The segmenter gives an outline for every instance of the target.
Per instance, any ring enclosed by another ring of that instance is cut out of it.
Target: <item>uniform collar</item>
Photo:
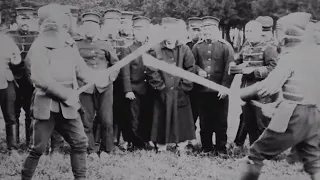
[[[25,31],[21,29],[18,29],[19,34],[22,35],[27,35],[31,32],[29,31]]]

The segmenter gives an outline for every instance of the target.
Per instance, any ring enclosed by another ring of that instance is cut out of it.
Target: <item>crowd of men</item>
[[[314,179],[320,179],[319,174],[319,112],[317,105],[319,101],[319,88],[314,86],[317,72],[316,62],[320,25],[313,23],[314,31],[308,31],[311,15],[307,13],[293,13],[278,20],[277,39],[273,35],[273,19],[264,15],[247,23],[245,29],[246,40],[241,49],[239,56],[235,57],[234,51],[231,45],[221,38],[218,18],[210,16],[189,18],[187,24],[183,20],[165,16],[161,22],[161,34],[150,33],[151,21],[148,17],[136,16],[130,12],[122,12],[116,9],[109,9],[102,13],[92,10],[81,13],[81,32],[77,26],[79,7],[51,4],[39,8],[37,12],[40,32],[30,31],[28,23],[36,10],[26,7],[17,8],[17,30],[1,33],[0,102],[6,126],[6,139],[11,156],[19,156],[17,150],[19,142],[19,119],[21,107],[25,113],[26,143],[30,149],[22,170],[22,180],[32,179],[40,157],[51,146],[51,153],[58,153],[65,141],[69,143],[72,169],[76,180],[86,179],[86,159],[106,158],[115,151],[153,148],[160,152],[167,151],[167,145],[173,143],[180,152],[194,147],[196,120],[200,119],[200,134],[203,153],[227,154],[228,92],[214,90],[208,86],[200,85],[185,77],[175,76],[168,71],[159,70],[155,67],[144,65],[144,59],[140,56],[121,68],[114,68],[140,48],[144,47],[159,35],[165,38],[151,47],[146,53],[161,61],[199,76],[226,88],[230,88],[234,75],[238,74],[242,76],[240,96],[244,102],[235,144],[242,148],[248,133],[251,146],[248,157],[244,161],[241,179],[258,179],[264,159],[270,159],[292,146],[302,158],[306,172]],[[213,132],[216,136],[214,145],[212,140]],[[119,143],[122,138],[125,143]]]

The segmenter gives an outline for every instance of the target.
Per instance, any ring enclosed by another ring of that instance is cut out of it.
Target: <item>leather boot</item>
[[[17,149],[17,127],[14,123],[14,125],[6,125],[6,134],[7,146],[9,150],[16,149]]]
[[[320,180],[320,172],[312,175],[311,174],[311,179],[314,180]]]
[[[247,158],[245,158],[241,163],[241,169],[240,180],[258,180],[260,175],[261,170],[263,165],[261,161],[261,163],[254,162],[250,160]]]
[[[31,180],[33,176],[39,161],[41,155],[33,152],[30,152],[25,161],[23,165],[23,167],[21,173],[22,180]]]
[[[28,119],[28,122],[26,119],[25,124],[25,130],[26,142],[27,148],[29,146],[31,133],[30,134],[31,128],[30,130],[31,123]]]
[[[86,152],[81,152],[83,153],[77,152],[72,152],[70,155],[70,157],[72,169],[73,174],[75,178],[75,180],[82,180],[86,178],[87,165],[86,162],[86,156],[87,156]]]

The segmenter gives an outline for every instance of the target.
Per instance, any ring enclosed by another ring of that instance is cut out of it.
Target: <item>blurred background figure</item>
[[[33,42],[38,35],[38,31],[33,31],[29,28],[33,25],[32,24],[35,11],[33,8],[27,7],[20,7],[16,9],[16,21],[18,26],[17,30],[13,31],[8,31],[7,34],[12,37],[16,44],[19,48],[21,52],[21,56],[22,62],[19,64],[11,67],[13,73],[15,78],[16,86],[16,103],[15,101],[16,107],[16,111],[17,121],[20,117],[21,108],[23,108],[25,115],[25,131],[26,145],[28,146],[30,139],[30,132],[31,116],[30,112],[32,93],[33,95],[34,88],[29,76],[28,68],[29,64],[25,60],[27,54]],[[19,123],[17,123],[17,137],[19,143]]]

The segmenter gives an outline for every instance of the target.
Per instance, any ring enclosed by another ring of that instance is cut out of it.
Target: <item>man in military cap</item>
[[[128,47],[129,46],[133,43],[133,19],[132,21],[133,16],[133,12],[127,11],[122,11],[121,14],[121,24],[120,37],[124,38],[125,42],[124,48]]]
[[[108,77],[100,77],[103,78],[110,78],[109,80],[110,84],[103,86],[96,84],[80,95],[80,100],[84,110],[83,122],[89,141],[88,153],[93,158],[97,156],[97,149],[96,151],[93,131],[93,120],[96,114],[96,118],[101,124],[101,142],[100,149],[102,153],[101,156],[106,152],[111,153],[114,147],[113,140],[113,87],[112,83],[117,77],[119,73],[116,72]],[[96,12],[90,11],[82,14],[82,25],[85,35],[83,39],[76,41],[81,55],[84,59],[88,66],[97,72],[104,70],[113,65],[118,61],[115,51],[110,43],[99,39],[100,31],[100,15]],[[85,83],[80,80],[80,85]]]
[[[201,32],[201,26],[202,22],[201,18],[197,17],[190,17],[188,20],[188,29],[190,36],[190,42],[187,43],[187,44],[190,48],[191,50],[195,44],[200,40]]]
[[[32,136],[28,155],[24,163],[21,175],[23,180],[31,180],[41,156],[45,151],[48,142],[54,129],[65,138],[71,147],[70,159],[73,173],[76,180],[82,180],[86,179],[86,158],[87,138],[78,112],[79,108],[79,95],[77,91],[78,86],[77,79],[81,79],[86,82],[96,84],[99,76],[108,76],[106,71],[104,75],[97,74],[89,68],[81,57],[74,41],[68,33],[64,23],[67,17],[63,11],[62,6],[57,4],[51,4],[38,9],[40,29],[40,34],[32,46],[27,56],[30,61],[30,69],[31,79],[35,86],[34,96],[32,99],[32,114],[33,118],[32,129]],[[101,84],[107,84],[109,80],[105,79],[100,81]]]
[[[273,19],[269,16],[260,16],[255,20],[262,24],[262,37],[263,41],[264,41],[273,45],[277,47],[278,53],[282,52],[278,41],[273,35],[273,29],[274,23]]]
[[[18,29],[15,31],[8,31],[7,34],[12,37],[15,42],[20,49],[22,62],[20,64],[11,66],[12,71],[14,75],[16,83],[16,112],[17,120],[19,120],[21,108],[23,108],[25,115],[25,129],[26,143],[28,146],[30,139],[30,123],[31,125],[30,112],[31,98],[34,88],[26,72],[25,62],[25,58],[33,42],[38,35],[38,32],[30,31],[30,23],[33,17],[34,9],[27,7],[20,7],[16,9],[17,16],[16,21],[18,25]],[[17,137],[19,143],[19,123],[17,123]]]
[[[211,16],[202,17],[203,40],[194,45],[193,49],[196,65],[196,73],[200,76],[229,88],[232,82],[233,78],[232,76],[228,75],[228,64],[234,60],[234,56],[233,52],[225,41],[221,40],[221,36],[219,30],[219,19]],[[218,153],[226,153],[227,133],[228,98],[225,93],[216,92],[199,85],[194,85],[197,92],[200,122],[200,133],[203,152],[211,152],[214,150]],[[213,132],[215,132],[216,142],[215,149],[214,148],[212,142],[212,138]]]
[[[270,72],[274,69],[277,63],[277,52],[276,47],[266,42],[261,39],[262,31],[262,25],[258,21],[252,20],[246,24],[245,30],[246,40],[245,44],[241,50],[239,57],[234,62],[230,63],[230,74],[243,74],[242,79],[241,88],[249,86],[266,78]],[[262,115],[260,109],[254,106],[248,101],[242,108],[242,116],[237,136],[235,141],[238,146],[242,146],[246,137],[247,131],[249,135],[250,144],[257,140],[263,130],[268,124],[269,119],[263,116]],[[257,100],[263,103],[273,102],[273,97],[266,97],[268,98],[258,99]]]
[[[147,68],[144,65],[142,61],[142,57],[140,56],[122,69],[121,72],[123,80],[123,84],[126,101],[126,104],[128,108],[128,117],[124,120],[127,122],[122,123],[121,127],[125,129],[122,130],[124,140],[129,143],[132,143],[134,147],[142,148],[150,139],[148,131],[151,129],[151,122],[148,116],[150,110],[150,104],[148,104],[148,99],[152,99],[148,94],[150,90],[148,85],[146,71]],[[130,54],[137,49],[142,46],[147,42],[148,36],[148,28],[150,24],[150,19],[142,16],[138,16],[133,19],[133,33],[135,40],[129,47],[124,50],[124,57]]]
[[[11,64],[14,65],[21,63],[20,50],[12,39],[8,36],[2,32],[0,32],[0,36],[1,48],[0,52],[1,56],[0,65],[0,105],[5,123],[6,138],[7,144],[8,149],[12,155],[18,155],[16,149],[17,151],[18,145],[17,125],[18,123],[15,108],[16,92],[15,90],[14,77],[10,67]]]
[[[186,141],[195,139],[194,120],[193,122],[191,107],[189,98],[187,94],[193,87],[193,83],[187,80],[177,77],[175,77],[166,73],[149,67],[147,70],[148,79],[149,83],[154,90],[153,117],[151,140],[156,143],[157,149],[159,151],[163,151],[167,150],[167,143],[174,143],[178,144],[178,150],[184,150]],[[178,27],[179,23],[177,19],[169,17],[165,18],[162,18],[162,26],[167,36],[166,40],[150,50],[150,54],[156,58],[183,69],[190,72],[194,72],[194,58],[190,48],[186,45],[181,43],[178,38],[180,32]]]
[[[121,60],[121,56],[123,56],[123,52],[125,44],[124,40],[119,37],[119,35],[121,24],[121,11],[120,11],[116,9],[109,9],[104,12],[103,18],[102,33],[103,39],[109,41],[112,45],[116,52],[119,59],[120,60]],[[123,90],[123,85],[121,77],[119,76],[114,83],[114,97],[113,95],[114,101],[113,109],[114,129],[114,140],[115,144],[119,145],[119,142],[121,133],[119,129],[118,125],[121,120],[121,119],[125,118],[123,112],[123,107],[125,103],[124,101],[125,101]]]
[[[319,64],[319,57],[320,31],[320,23],[316,24],[316,32],[308,32],[308,28],[311,14],[298,12],[280,18],[285,25],[284,32],[295,31],[299,33],[290,34],[292,39],[294,36],[295,45],[293,50],[285,54],[282,54],[278,64],[268,77],[262,81],[246,88],[242,89],[241,96],[243,100],[247,100],[257,96],[262,97],[266,97],[283,91],[283,99],[272,110],[272,119],[268,127],[262,134],[258,140],[250,147],[248,156],[244,158],[241,167],[240,180],[258,180],[265,160],[266,159],[271,159],[291,147],[295,145],[298,154],[303,161],[304,169],[310,176],[312,180],[320,180],[320,157],[319,150],[320,136],[319,129],[320,123],[319,119],[320,115],[319,107],[320,103],[319,88],[317,80],[317,75]],[[308,34],[314,35],[314,38],[307,39]]]

